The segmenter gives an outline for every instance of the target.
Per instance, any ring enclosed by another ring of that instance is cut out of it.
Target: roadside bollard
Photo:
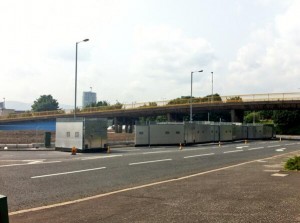
[[[280,141],[281,143],[282,139],[280,136]]]
[[[2,195],[0,195],[0,223],[9,223],[8,211],[7,198],[6,196]]]
[[[245,144],[247,144],[247,138],[245,141]]]
[[[72,151],[71,155],[76,155],[77,150],[76,147],[72,147],[71,153]]]
[[[221,147],[221,142],[219,140],[219,147]]]
[[[183,148],[181,142],[179,145],[179,150],[182,150]]]
[[[112,152],[110,150],[110,146],[108,146],[107,149],[107,153],[108,153]]]

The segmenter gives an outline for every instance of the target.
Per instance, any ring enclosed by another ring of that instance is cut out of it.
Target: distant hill
[[[6,101],[5,103],[5,107],[8,109],[13,109],[19,111],[26,111],[31,110],[31,104],[22,102],[14,101]],[[70,105],[59,104],[59,107],[63,109],[72,109],[75,107]]]

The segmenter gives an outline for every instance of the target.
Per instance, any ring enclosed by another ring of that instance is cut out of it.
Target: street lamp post
[[[75,101],[74,105],[75,103],[74,108],[74,120],[76,117],[76,109],[77,105],[76,107],[77,101],[77,62],[78,48],[78,44],[82,42],[86,42],[90,40],[88,39],[84,39],[84,40],[77,42],[76,43],[76,49],[75,64]]]
[[[212,95],[211,102],[213,102],[213,72],[211,72],[212,76]]]
[[[192,71],[191,74],[191,89],[190,104],[190,122],[194,121],[193,120],[192,115],[192,87],[193,77],[193,73],[198,72],[203,72],[203,70],[199,70],[201,71]]]

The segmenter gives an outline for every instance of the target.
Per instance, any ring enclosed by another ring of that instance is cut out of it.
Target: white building
[[[85,107],[93,103],[96,103],[97,101],[97,97],[95,92],[90,91],[88,92],[83,92],[82,103],[82,107]]]

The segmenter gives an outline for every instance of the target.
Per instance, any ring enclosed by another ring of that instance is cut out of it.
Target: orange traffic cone
[[[76,155],[77,150],[76,147],[72,147],[71,153],[72,151],[71,155]]]

